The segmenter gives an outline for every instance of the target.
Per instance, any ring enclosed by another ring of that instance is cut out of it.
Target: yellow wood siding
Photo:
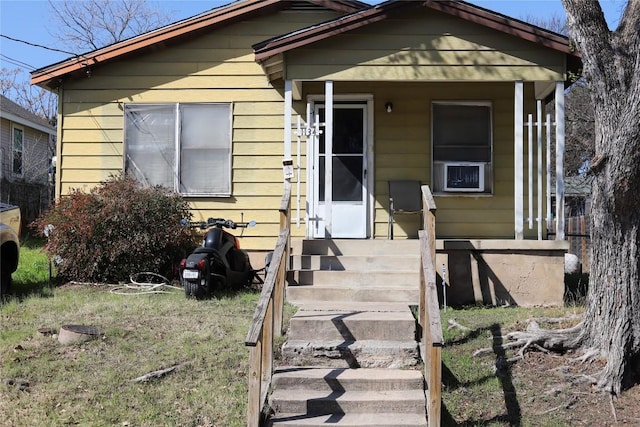
[[[436,196],[438,208],[437,237],[467,237],[513,238],[513,80],[563,80],[564,60],[562,55],[548,52],[533,44],[434,12],[425,17],[415,16],[386,22],[384,26],[372,25],[287,55],[288,77],[335,78],[335,94],[369,94],[373,96],[374,138],[373,156],[374,238],[387,238],[387,181],[393,179],[415,179],[429,185],[431,181],[431,105],[434,100],[491,101],[493,117],[493,194],[486,197]],[[95,68],[90,78],[63,83],[59,107],[65,118],[60,120],[58,194],[68,194],[72,188],[89,188],[123,169],[123,112],[125,103],[233,102],[232,195],[227,198],[189,198],[197,221],[214,216],[258,221],[258,226],[244,231],[243,248],[272,250],[278,231],[278,211],[282,189],[283,121],[284,93],[282,82],[269,83],[261,67],[255,63],[250,45],[268,38],[327,19],[334,15],[286,12],[248,22],[239,23],[193,41],[117,63]],[[323,95],[323,82],[303,82],[303,101],[294,102],[295,113],[305,117],[306,95]],[[417,217],[401,219],[395,229],[397,238],[416,236]],[[302,141],[301,206],[304,216],[306,173],[306,144]],[[532,84],[526,83],[526,113],[535,111]],[[294,236],[304,236],[305,224],[293,230]],[[386,113],[384,103],[393,102],[393,113]]]
[[[486,27],[431,10],[412,10],[411,14],[390,18],[293,51],[286,54],[285,76],[289,79],[313,80],[328,79],[338,81],[357,80],[402,81],[508,81],[565,80],[565,58],[563,54]]]
[[[336,17],[335,12],[315,13],[285,11],[248,22],[240,22],[195,40],[155,52],[93,69],[90,78],[65,82],[61,90],[60,109],[65,118],[60,121],[58,195],[68,194],[72,189],[91,187],[123,170],[123,111],[125,103],[226,102],[233,102],[233,123],[232,198],[191,199],[196,219],[219,216],[240,220],[243,213],[245,220],[254,219],[260,224],[244,231],[243,246],[252,249],[273,249],[278,232],[278,210],[282,192],[283,114],[283,87],[273,87],[267,80],[261,67],[255,62],[251,45],[272,37]],[[294,235],[304,235],[302,229],[294,229]]]

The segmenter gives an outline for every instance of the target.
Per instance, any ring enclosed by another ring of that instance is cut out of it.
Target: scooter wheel
[[[184,281],[184,285],[185,295],[188,298],[194,298],[199,300],[204,298],[204,292],[203,288],[199,286],[198,282]]]

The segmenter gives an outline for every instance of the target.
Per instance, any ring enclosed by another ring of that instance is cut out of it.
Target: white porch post
[[[522,81],[515,81],[514,106],[514,204],[514,214],[515,240],[522,240],[524,236],[523,230],[524,226],[523,219],[523,155],[524,101],[524,85]]]
[[[547,230],[551,230],[552,223],[551,194],[552,181],[551,172],[551,145],[552,127],[551,114],[547,112],[546,117],[546,123],[545,127],[546,133],[546,210]]]
[[[292,108],[292,84],[291,80],[285,80],[285,89],[284,110],[284,159],[291,159],[292,135],[292,120],[291,116]]]
[[[565,202],[564,197],[564,161],[565,139],[565,110],[564,85],[564,81],[557,81],[555,90],[556,138],[556,240],[565,240],[564,225],[564,206]]]
[[[326,81],[325,84],[325,216],[325,238],[330,239],[332,235],[332,155],[333,151],[332,147],[333,125],[333,81]]]
[[[543,111],[542,100],[538,99],[537,102],[537,220],[538,224],[537,233],[538,240],[542,240],[543,236],[543,174],[543,118],[542,120]]]

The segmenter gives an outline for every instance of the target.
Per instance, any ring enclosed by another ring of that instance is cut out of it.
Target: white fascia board
[[[29,127],[54,136],[56,135],[56,130],[53,128],[49,128],[41,124],[36,123],[24,118],[8,112],[4,111],[0,111],[0,117],[19,124],[24,126]]]

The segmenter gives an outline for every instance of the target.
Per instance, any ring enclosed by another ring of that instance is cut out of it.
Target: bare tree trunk
[[[640,192],[636,178],[635,194],[612,196],[616,191],[613,182],[630,178],[611,172],[611,166],[604,166],[602,173],[597,174],[593,190],[592,219],[592,261],[588,305],[584,321],[583,337],[585,346],[600,350],[607,358],[607,365],[601,379],[600,386],[616,393],[632,384],[638,377],[638,356],[640,349],[640,270],[639,266],[640,214],[638,199]],[[612,146],[621,146],[613,141]],[[638,163],[633,167],[638,168]]]
[[[619,26],[614,33],[608,30],[601,8],[596,0],[562,0],[567,12],[570,34],[575,41],[582,56],[585,76],[590,87],[595,110],[596,133],[595,156],[590,165],[590,171],[595,177],[593,189],[592,218],[592,254],[588,304],[580,340],[583,347],[597,350],[608,359],[599,385],[615,394],[640,379],[640,119],[640,0],[629,0]]]

